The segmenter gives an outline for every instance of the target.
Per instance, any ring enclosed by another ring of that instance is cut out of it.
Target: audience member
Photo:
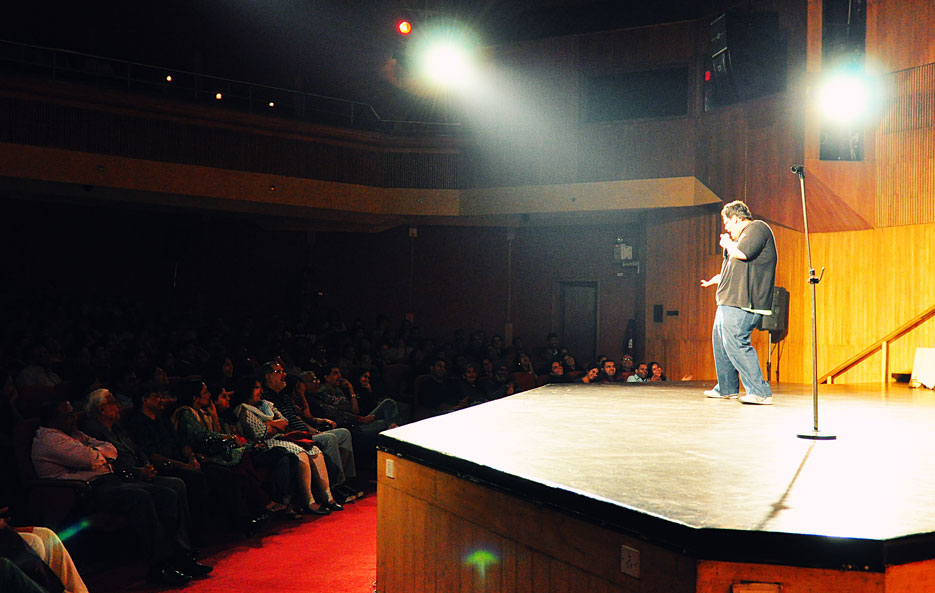
[[[601,371],[597,364],[589,364],[586,368],[585,373],[579,377],[579,378],[576,382],[587,384],[596,383]]]
[[[351,433],[344,427],[331,428],[330,424],[323,430],[313,427],[301,418],[290,396],[285,393],[285,372],[281,364],[271,361],[262,365],[263,379],[263,399],[271,401],[288,422],[287,431],[309,434],[311,440],[323,453],[330,483],[333,489],[326,489],[325,498],[330,499],[335,491],[344,502],[349,502],[363,494],[346,483],[357,476]]]
[[[245,447],[240,445],[234,436],[220,432],[220,423],[207,386],[201,380],[189,380],[177,388],[179,406],[171,415],[171,422],[181,441],[192,448],[201,464],[202,469],[209,478],[216,494],[226,508],[228,515],[250,536],[255,535],[270,517],[264,512],[273,509],[274,503],[262,488],[260,480]]]
[[[597,380],[600,383],[614,383],[620,381],[617,376],[615,362],[609,358],[605,358],[602,363],[599,376]]]
[[[649,381],[652,382],[666,381],[668,380],[663,371],[661,365],[657,362],[654,361],[649,363],[650,373]]]
[[[541,382],[542,384],[569,383],[569,378],[565,376],[563,363],[558,360],[552,361],[549,374],[545,376]]]
[[[634,366],[634,360],[631,354],[625,353],[621,359],[621,366],[617,375],[618,381],[624,381],[635,372]]]
[[[508,365],[499,362],[495,367],[492,378],[478,377],[478,385],[485,395],[487,400],[498,399],[509,395],[513,395],[515,391],[515,385],[510,379],[510,371]]]
[[[0,508],[0,556],[12,562],[30,579],[49,593],[56,593],[60,591],[67,593],[88,593],[88,589],[78,571],[68,551],[56,533],[50,529],[41,526],[21,527],[14,528],[8,524],[5,515],[8,508]],[[0,587],[4,591],[17,592],[21,589]]]
[[[626,382],[633,383],[641,383],[649,381],[649,371],[648,367],[646,363],[640,363],[636,368],[634,374],[630,375],[626,380]]]
[[[259,382],[251,377],[246,377],[239,381],[232,396],[233,412],[238,419],[238,424],[241,434],[250,442],[256,444],[262,443],[267,447],[278,447],[287,450],[295,459],[293,479],[299,490],[302,498],[302,506],[293,516],[301,516],[297,513],[310,513],[320,515],[328,515],[333,510],[343,510],[334,500],[329,489],[328,472],[321,452],[309,438],[303,446],[284,437],[288,434],[289,422],[271,402],[262,398],[263,389]],[[313,486],[317,489],[325,503],[316,502],[313,492]]]
[[[167,403],[167,393],[161,385],[151,383],[141,389],[136,412],[127,420],[126,428],[135,443],[139,445],[161,474],[177,477],[185,482],[197,537],[201,537],[208,529],[208,521],[210,517],[211,500],[208,476],[202,472],[201,464],[191,446],[181,440],[164,414]]]
[[[50,403],[43,405],[40,423],[33,442],[32,458],[38,477],[54,479],[75,479],[88,481],[91,488],[91,498],[98,509],[119,513],[128,521],[145,547],[150,567],[147,578],[150,582],[173,587],[185,585],[194,577],[207,575],[212,568],[195,562],[188,531],[186,502],[178,498],[173,490],[143,481],[125,481],[113,473],[110,465],[117,457],[117,450],[112,444],[92,438],[76,428],[76,416],[70,402]]]

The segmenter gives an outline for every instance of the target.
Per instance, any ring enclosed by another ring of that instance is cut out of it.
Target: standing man
[[[772,231],[766,223],[753,219],[750,209],[741,201],[734,201],[724,206],[721,212],[725,232],[720,237],[720,245],[724,251],[724,259],[720,273],[707,280],[700,281],[702,287],[718,284],[716,295],[717,309],[712,332],[712,340],[718,383],[712,390],[705,391],[705,396],[726,399],[738,397],[741,380],[747,393],[739,398],[740,402],[748,404],[772,405],[772,389],[764,379],[757,354],[750,342],[750,335],[763,315],[770,315],[777,260],[777,252]]]

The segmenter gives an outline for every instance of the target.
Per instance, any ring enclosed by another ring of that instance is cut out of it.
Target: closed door
[[[595,359],[597,336],[597,282],[580,281],[578,282],[559,282],[559,291],[560,329],[562,342],[575,357],[579,368]]]

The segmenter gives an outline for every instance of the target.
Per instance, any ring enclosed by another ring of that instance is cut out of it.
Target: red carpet
[[[374,593],[373,583],[376,579],[376,494],[369,494],[361,500],[345,505],[345,510],[328,516],[291,522],[275,520],[261,536],[248,540],[239,535],[232,543],[213,546],[201,555],[200,561],[216,568],[208,578],[193,581],[181,590],[187,593],[216,593],[259,592],[282,593]],[[146,593],[164,590],[141,582],[130,584],[112,574],[107,579],[93,578],[87,582],[92,593],[127,592]]]

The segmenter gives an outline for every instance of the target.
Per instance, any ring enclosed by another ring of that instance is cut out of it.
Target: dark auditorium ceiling
[[[11,3],[0,22],[0,39],[286,88],[370,103],[384,119],[419,119],[420,109],[406,92],[390,86],[377,75],[398,41],[394,26],[400,16],[441,15],[471,24],[488,46],[536,39],[695,19],[730,5],[729,0],[278,0],[166,0],[155,2],[49,0]],[[49,189],[47,195],[53,201],[86,201],[87,194]],[[354,223],[371,230],[402,224],[394,219],[359,220]],[[349,223],[344,220],[329,220],[322,215],[316,219],[320,228],[345,228]],[[307,227],[309,223],[286,214],[268,224],[289,223]],[[141,200],[159,209],[160,200]],[[17,190],[9,187],[13,196],[28,195]],[[587,218],[588,214],[573,214],[574,220]],[[618,215],[628,219],[633,212]]]
[[[380,114],[400,108],[391,89],[384,88],[377,74],[398,40],[393,27],[399,15],[443,15],[471,24],[487,44],[492,45],[524,40],[699,18],[707,6],[728,4],[726,0],[589,0],[277,0],[166,0],[162,2],[135,2],[100,0],[93,2],[53,1],[11,3],[0,22],[0,39],[52,47],[321,94],[374,104]]]

